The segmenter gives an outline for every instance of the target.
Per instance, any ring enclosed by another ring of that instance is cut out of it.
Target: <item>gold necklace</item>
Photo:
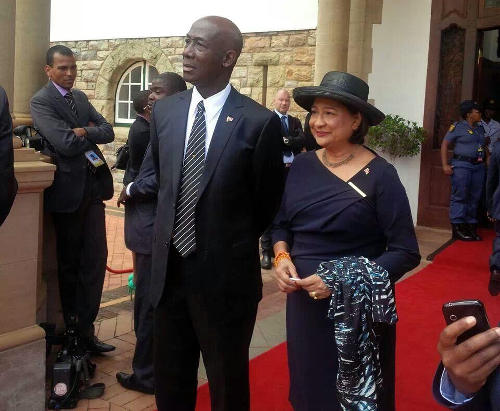
[[[354,154],[353,153],[349,154],[346,158],[338,162],[331,162],[327,159],[326,150],[325,148],[322,154],[322,160],[324,164],[328,167],[332,168],[336,168],[345,164],[352,160],[354,158]]]

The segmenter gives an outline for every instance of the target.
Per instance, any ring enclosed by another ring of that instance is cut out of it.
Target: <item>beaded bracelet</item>
[[[275,268],[277,267],[279,263],[282,259],[286,259],[291,260],[290,254],[288,252],[284,251],[280,251],[275,257],[274,262],[274,264],[273,262]]]

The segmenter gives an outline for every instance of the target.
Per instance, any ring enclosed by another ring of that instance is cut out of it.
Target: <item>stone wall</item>
[[[94,106],[113,124],[114,123],[115,95],[119,80],[124,72],[133,64],[140,61],[146,61],[156,67],[159,72],[174,71],[182,75],[182,57],[184,37],[167,37],[163,38],[129,39],[117,39],[61,42],[73,50],[77,57],[78,71],[75,87],[85,92]],[[285,87],[291,91],[294,87],[312,85],[314,77],[314,67],[316,35],[314,30],[291,31],[244,34],[244,47],[230,81],[237,90],[272,109],[275,93],[280,87]],[[114,164],[114,154],[116,149],[123,144],[127,137],[128,127],[115,127],[116,140],[102,148],[109,164]],[[114,170],[115,190],[121,190],[122,172]],[[305,113],[292,102],[290,113],[304,119]],[[262,81],[267,70],[267,82]]]

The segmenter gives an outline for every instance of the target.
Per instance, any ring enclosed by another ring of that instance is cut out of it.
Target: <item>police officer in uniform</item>
[[[481,115],[478,104],[471,100],[465,100],[460,105],[461,121],[452,124],[441,145],[441,156],[443,172],[451,177],[450,219],[452,226],[454,238],[464,241],[477,241],[481,240],[476,231],[477,225],[477,211],[479,202],[481,198],[485,176],[486,149],[484,128],[480,125]],[[447,159],[449,144],[453,144],[453,156],[450,166]]]

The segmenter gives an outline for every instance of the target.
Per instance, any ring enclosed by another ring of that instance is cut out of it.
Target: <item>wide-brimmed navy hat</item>
[[[367,102],[369,91],[369,87],[367,83],[355,76],[344,72],[332,71],[325,74],[319,86],[314,86],[298,87],[293,90],[293,98],[297,104],[308,111],[310,111],[315,99],[319,97],[333,99],[356,109],[360,111],[371,126],[378,124],[385,118],[385,114],[369,103]]]

